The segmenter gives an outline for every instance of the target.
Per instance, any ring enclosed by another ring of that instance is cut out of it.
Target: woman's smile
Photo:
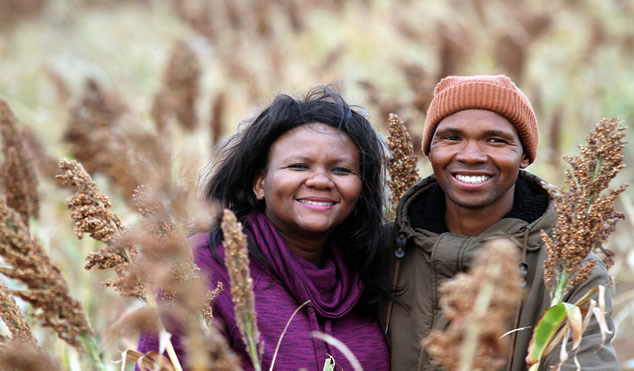
[[[326,210],[332,208],[335,204],[335,202],[328,200],[315,199],[311,199],[305,198],[307,199],[300,199],[297,201],[308,207],[314,209],[322,210]]]

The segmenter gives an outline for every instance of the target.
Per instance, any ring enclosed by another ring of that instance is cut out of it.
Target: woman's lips
[[[325,200],[305,199],[299,199],[298,202],[299,202],[305,206],[310,208],[313,209],[323,210],[324,209],[328,209],[332,208],[335,204],[335,202],[330,200]]]

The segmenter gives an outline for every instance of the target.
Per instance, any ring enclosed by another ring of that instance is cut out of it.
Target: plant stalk
[[[562,302],[564,290],[566,286],[568,278],[568,274],[566,269],[564,267],[559,278],[557,287],[555,293],[551,302],[551,307],[552,307]]]
[[[252,331],[253,329],[251,318],[248,314],[245,314],[245,321],[246,333],[247,331],[246,337],[248,342],[247,347],[248,345],[248,352],[254,367],[255,371],[261,371],[261,364],[259,354],[257,347],[257,339],[254,339]]]
[[[92,366],[99,371],[107,371],[107,368],[103,360],[102,355],[99,351],[94,337],[84,335],[80,335],[80,339],[88,353],[89,356],[92,362]]]

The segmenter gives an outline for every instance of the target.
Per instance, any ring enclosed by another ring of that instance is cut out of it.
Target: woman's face
[[[303,125],[290,130],[273,142],[269,155],[267,169],[257,176],[253,189],[257,198],[266,202],[265,214],[274,224],[283,236],[298,240],[309,238],[321,239],[329,234],[350,215],[356,204],[361,191],[360,166],[360,156],[358,148],[348,135],[330,126],[318,123]]]

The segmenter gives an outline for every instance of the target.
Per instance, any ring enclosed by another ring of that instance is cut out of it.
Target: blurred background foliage
[[[192,184],[213,154],[214,147],[244,120],[254,116],[277,93],[299,94],[318,84],[337,83],[350,103],[362,106],[373,125],[385,135],[390,111],[398,114],[406,123],[415,143],[422,177],[432,172],[420,151],[422,127],[435,84],[444,76],[455,74],[507,74],[532,100],[540,126],[539,159],[528,169],[555,184],[563,183],[563,154],[576,154],[576,144],[583,143],[592,125],[603,117],[620,117],[626,122],[630,142],[634,136],[634,0],[530,1],[476,0],[472,1],[294,0],[0,0],[0,94],[12,108],[29,140],[39,170],[41,213],[33,231],[39,236],[89,314],[93,326],[103,338],[107,355],[116,360],[116,351],[135,346],[135,334],[108,336],[108,327],[130,303],[98,285],[108,274],[83,271],[83,258],[99,245],[90,239],[75,241],[64,201],[70,193],[52,182],[58,157],[78,158],[113,198],[114,209],[125,218],[134,219],[136,215],[126,201],[137,183],[152,170]],[[618,256],[611,272],[615,277],[615,318],[620,326],[615,342],[623,367],[634,369],[634,341],[628,335],[634,327],[634,252],[632,247],[634,208],[631,188],[622,195],[618,207],[628,215],[609,241]],[[74,352],[45,331],[38,334],[43,347],[57,350],[67,369],[78,369],[80,360]],[[152,156],[154,147],[170,147],[172,169],[159,169],[135,158]],[[617,179],[619,183],[633,184],[634,170],[628,166]],[[626,164],[634,164],[633,145],[626,147]]]

